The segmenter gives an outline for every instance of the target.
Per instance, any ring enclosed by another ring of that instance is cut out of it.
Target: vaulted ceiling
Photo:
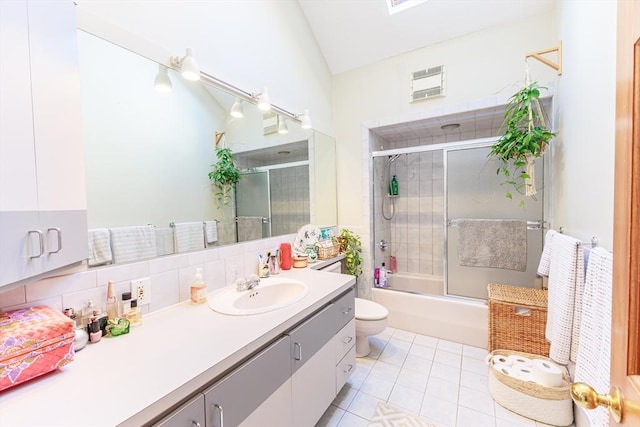
[[[420,48],[482,30],[486,28],[540,14],[552,8],[555,0],[429,0],[403,11],[389,15],[386,0],[298,0],[301,7],[321,49],[332,74],[337,74],[370,64]]]

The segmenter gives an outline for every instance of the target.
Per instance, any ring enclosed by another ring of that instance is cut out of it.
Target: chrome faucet
[[[260,278],[255,275],[251,275],[246,278],[240,278],[235,281],[237,291],[243,291],[252,289],[258,286],[260,282]]]

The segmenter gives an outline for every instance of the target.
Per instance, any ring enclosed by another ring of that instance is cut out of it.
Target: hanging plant
[[[504,122],[500,130],[504,134],[491,148],[489,156],[501,160],[501,165],[497,170],[497,174],[502,174],[505,178],[501,185],[513,186],[518,193],[533,197],[536,193],[534,171],[534,163],[536,159],[544,155],[548,147],[550,139],[556,135],[546,127],[543,112],[538,99],[540,95],[540,88],[536,81],[527,85],[511,97],[507,105]],[[505,197],[512,199],[514,195],[508,190]],[[524,207],[524,199],[519,204]]]
[[[241,175],[235,164],[231,148],[224,148],[216,147],[216,155],[218,160],[215,164],[211,165],[212,170],[208,175],[209,179],[218,191],[215,195],[218,201],[225,205],[228,205],[231,199],[231,192],[235,185],[240,179]]]
[[[337,239],[340,245],[340,251],[345,254],[345,269],[347,274],[355,275],[357,279],[361,275],[363,271],[361,266],[362,262],[361,254],[362,250],[362,245],[360,237],[355,234],[351,231],[347,229],[342,229],[340,236]]]

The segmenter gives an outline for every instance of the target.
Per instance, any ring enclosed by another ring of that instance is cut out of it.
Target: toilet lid
[[[355,311],[356,319],[365,320],[380,320],[385,319],[388,315],[388,310],[383,306],[379,304],[369,300],[359,298],[355,298]]]

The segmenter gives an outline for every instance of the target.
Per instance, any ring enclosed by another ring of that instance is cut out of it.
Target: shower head
[[[388,158],[387,163],[390,164],[396,160],[400,155],[401,154],[394,154],[396,155],[392,155],[388,156]]]

